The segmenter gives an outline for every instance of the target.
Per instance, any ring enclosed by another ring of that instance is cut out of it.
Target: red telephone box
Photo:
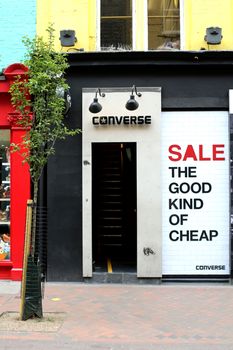
[[[20,115],[14,111],[11,101],[11,97],[9,91],[11,85],[17,75],[24,76],[28,69],[22,64],[16,63],[7,67],[0,78],[0,279],[21,280],[22,274],[23,255],[25,230],[26,208],[27,201],[30,197],[30,177],[28,164],[22,164],[22,158],[18,152],[10,153],[10,143],[20,143],[26,131],[16,123]]]

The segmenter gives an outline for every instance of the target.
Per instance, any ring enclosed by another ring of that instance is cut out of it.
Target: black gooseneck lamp
[[[105,97],[105,93],[102,93],[100,89],[101,88],[98,88],[95,93],[95,96],[92,103],[91,103],[89,107],[89,111],[92,113],[97,113],[101,111],[102,110],[102,106],[98,101],[97,95],[99,94],[99,96],[104,97]]]
[[[141,97],[142,96],[140,92],[137,92],[137,89],[135,85],[133,85],[132,90],[130,97],[130,98],[127,102],[125,106],[126,108],[127,109],[132,111],[137,109],[139,105],[139,104],[135,99],[134,91],[135,93],[138,97]]]

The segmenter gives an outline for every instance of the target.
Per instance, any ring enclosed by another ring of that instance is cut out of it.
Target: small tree
[[[38,186],[41,175],[50,155],[55,154],[55,141],[64,139],[68,136],[73,136],[80,132],[80,129],[71,130],[66,127],[64,123],[64,118],[65,102],[62,92],[67,91],[68,87],[64,77],[66,69],[68,68],[67,57],[63,54],[54,51],[54,28],[50,25],[47,30],[48,34],[48,41],[44,41],[43,38],[37,36],[33,40],[25,36],[23,42],[27,50],[25,64],[28,68],[28,74],[23,78],[19,76],[12,85],[10,89],[12,103],[19,115],[18,124],[26,129],[26,133],[21,143],[12,145],[13,150],[20,150],[24,163],[28,163],[30,171],[30,175],[33,186],[33,210],[32,227],[31,254],[33,258],[35,253],[36,231],[36,208],[38,200]]]

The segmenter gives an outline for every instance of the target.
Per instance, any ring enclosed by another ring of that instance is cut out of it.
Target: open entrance
[[[106,271],[110,272],[123,271],[136,271],[137,249],[137,216],[136,212],[137,204],[136,181],[136,143],[92,143],[92,231],[93,243],[92,247],[93,251],[94,271]]]

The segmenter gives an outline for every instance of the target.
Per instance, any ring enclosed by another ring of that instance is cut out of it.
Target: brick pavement
[[[1,317],[0,321],[0,349],[40,349],[47,348],[51,349],[110,350],[148,350],[152,349],[181,350],[185,349],[192,350],[200,349],[223,350],[233,349],[233,290],[231,285],[176,284],[168,285],[135,285],[60,283],[47,283],[45,289],[45,297],[43,301],[43,310],[47,313],[61,312],[65,313],[64,320],[60,328],[56,332],[40,331],[17,332],[1,330]],[[7,311],[19,311],[19,292],[2,294],[2,289],[0,281],[0,313]]]

